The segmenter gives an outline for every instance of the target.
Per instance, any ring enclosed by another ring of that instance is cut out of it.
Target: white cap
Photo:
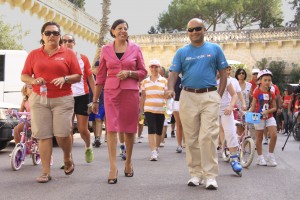
[[[252,70],[252,74],[255,73],[259,73],[261,71],[257,68],[253,68]]]
[[[151,59],[149,66],[154,66],[152,65],[156,66],[161,67],[161,65],[159,61],[160,60],[154,59],[152,61]]]

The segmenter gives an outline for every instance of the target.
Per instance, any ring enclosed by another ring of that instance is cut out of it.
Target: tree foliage
[[[108,23],[110,11],[111,0],[103,0],[101,4],[102,4],[102,17],[100,20],[100,26],[99,37],[97,47],[98,47],[94,58],[94,63],[98,60],[99,60],[100,55],[102,46],[106,44],[105,38],[109,32],[110,31],[110,27]]]
[[[85,2],[85,0],[68,0],[76,6],[84,10]]]
[[[286,66],[287,63],[284,61],[271,61],[269,64],[268,61],[266,58],[261,59],[263,60],[257,62],[256,65],[260,70],[266,69],[266,68],[270,70],[271,71],[273,75],[272,82],[277,85],[280,89],[281,90],[285,88],[287,83],[286,79],[285,78],[284,73]]]
[[[245,27],[252,25],[259,25],[260,28],[280,27],[282,22],[283,22],[283,14],[281,9],[282,7],[281,0],[236,0],[235,4],[233,5],[234,9],[234,13],[232,17],[233,18],[233,22],[236,28],[236,29],[240,30],[244,28]]]
[[[292,69],[290,74],[290,78],[289,82],[292,83],[299,83],[300,79],[300,68],[298,64],[291,64],[293,65],[293,69]]]
[[[22,30],[20,25],[12,26],[9,25],[4,23],[0,17],[0,49],[13,50],[19,50],[23,49],[22,43],[18,41],[22,39]]]
[[[294,20],[287,23],[287,26],[295,27],[300,25],[300,0],[293,0],[288,3],[292,5],[292,9],[295,10],[296,10],[295,17],[294,15]]]
[[[169,6],[167,12],[161,13],[158,19],[158,29],[176,29],[181,30],[186,28],[186,25],[189,20],[195,17],[201,18],[205,22],[207,29],[212,28],[214,32],[217,28],[217,24],[234,24],[235,28],[240,30],[251,25],[257,25],[261,28],[268,28],[281,26],[283,19],[283,14],[281,8],[281,0],[173,0]]]

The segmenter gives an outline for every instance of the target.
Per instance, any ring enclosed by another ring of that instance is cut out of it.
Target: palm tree
[[[110,26],[109,28],[108,22],[110,11],[111,0],[103,0],[102,5],[102,19],[100,19],[100,27],[99,38],[97,46],[98,47],[96,53],[95,57],[94,58],[94,63],[98,60],[99,60],[100,55],[102,46],[105,45],[105,37],[109,31]]]

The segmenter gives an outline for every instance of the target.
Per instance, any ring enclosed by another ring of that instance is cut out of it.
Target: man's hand
[[[165,98],[167,99],[171,98],[175,98],[175,92],[172,90],[167,90],[165,94]]]

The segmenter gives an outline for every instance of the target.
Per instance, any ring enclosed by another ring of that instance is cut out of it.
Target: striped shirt
[[[144,112],[149,112],[153,113],[164,114],[165,110],[164,111],[165,101],[164,94],[167,89],[167,79],[161,76],[159,76],[159,77],[155,82],[151,81],[150,77],[147,78],[143,80],[141,85],[141,89],[145,91],[146,97],[145,95]]]

